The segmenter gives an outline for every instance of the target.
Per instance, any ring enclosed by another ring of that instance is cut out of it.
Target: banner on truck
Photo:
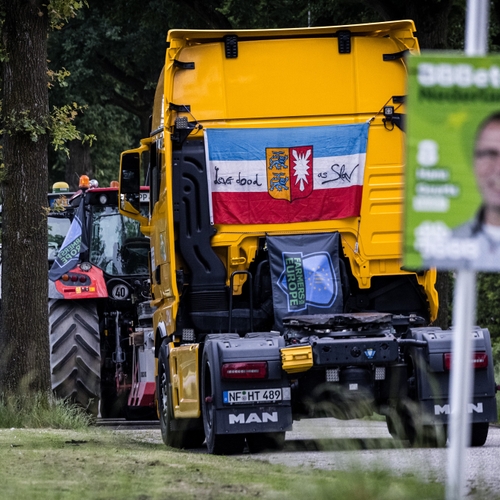
[[[273,287],[273,299],[275,314],[276,326],[281,329],[284,317],[308,314],[326,314],[343,312],[343,297],[341,283],[339,261],[340,235],[336,233],[327,233],[267,237],[267,242]]]
[[[360,210],[369,123],[347,125],[285,128],[247,129],[205,129],[205,146],[207,161],[208,181],[211,193],[212,213],[212,222],[216,224],[265,224],[340,219],[359,215]]]
[[[405,173],[403,260],[405,267],[411,269],[434,267],[441,269],[468,269],[480,271],[500,271],[500,56],[472,57],[436,53],[419,56],[410,56],[408,60],[409,74],[407,136],[407,163]]]

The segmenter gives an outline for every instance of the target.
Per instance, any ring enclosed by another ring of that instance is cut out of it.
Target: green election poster
[[[469,57],[446,53],[425,53],[408,57],[407,143],[405,177],[403,259],[404,267],[412,269],[435,267],[442,269],[468,269],[480,271],[500,271],[500,56]]]

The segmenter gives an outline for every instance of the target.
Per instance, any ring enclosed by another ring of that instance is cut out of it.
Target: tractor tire
[[[97,417],[99,408],[101,389],[101,363],[99,321],[95,302],[86,300],[64,300],[50,299],[49,304],[50,358],[51,380],[52,389],[56,397],[72,402],[82,407],[93,416]]]

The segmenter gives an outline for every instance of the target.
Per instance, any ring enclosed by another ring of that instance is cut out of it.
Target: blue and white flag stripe
[[[265,160],[265,154],[266,148],[293,147],[308,145],[313,147],[314,158],[343,156],[366,153],[366,148],[369,123],[356,124],[284,128],[234,129],[205,129],[206,134],[208,161],[246,161]]]

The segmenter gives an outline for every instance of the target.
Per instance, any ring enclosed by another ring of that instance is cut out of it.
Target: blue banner
[[[80,254],[88,249],[82,229],[85,220],[84,205],[84,197],[83,195],[69,230],[57,254],[57,256],[49,272],[49,280],[56,281],[64,274],[73,268],[77,264],[80,259]]]
[[[273,287],[273,297],[276,326],[281,330],[283,317],[308,314],[323,314],[343,312],[343,298],[341,284],[339,264],[339,233],[334,233],[267,237],[267,243],[269,254]]]

